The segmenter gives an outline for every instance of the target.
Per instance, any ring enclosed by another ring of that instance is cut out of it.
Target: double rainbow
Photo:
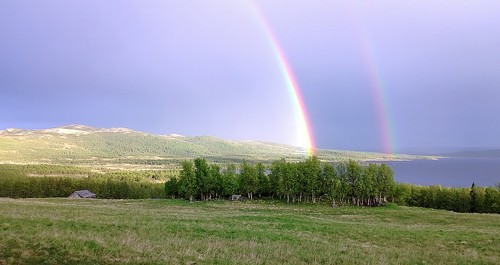
[[[297,121],[300,140],[299,145],[304,148],[308,155],[314,154],[315,147],[311,125],[305,104],[298,84],[294,76],[293,72],[275,35],[271,27],[255,2],[251,0],[249,2],[254,13],[263,29],[272,49],[278,63],[281,71],[294,108],[294,113]],[[359,19],[353,14],[354,21],[353,22],[354,29],[366,69],[365,69],[372,95],[375,105],[377,122],[379,130],[382,147],[382,151],[388,155],[387,158],[391,159],[394,150],[391,131],[388,106],[386,96],[384,93],[381,76],[374,63],[374,54],[370,47],[366,34],[362,34],[362,30]]]

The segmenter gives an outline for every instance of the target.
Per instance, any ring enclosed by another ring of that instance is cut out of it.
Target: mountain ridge
[[[117,164],[129,163],[134,164],[160,164],[177,163],[182,160],[204,157],[213,162],[235,162],[244,160],[251,161],[268,162],[282,158],[289,160],[303,160],[307,155],[303,148],[282,144],[248,140],[227,140],[212,136],[183,136],[175,134],[163,135],[158,135],[136,131],[126,128],[98,128],[82,125],[73,124],[47,129],[28,130],[11,128],[0,131],[0,162],[7,163],[34,163],[85,164],[89,163],[100,164],[106,163]],[[361,161],[382,161],[392,159],[402,160],[421,159],[427,159],[431,157],[402,155],[390,155],[377,153],[318,149],[315,154],[323,161],[340,161],[350,159]]]
[[[84,125],[73,124],[71,125],[66,125],[52,128],[42,129],[26,129],[12,128],[8,128],[4,130],[0,130],[0,135],[13,135],[11,134],[23,135],[41,133],[47,133],[70,134],[84,134],[100,132],[118,132],[127,133],[134,132],[138,133],[140,132],[126,128],[122,127],[102,128],[93,127]]]

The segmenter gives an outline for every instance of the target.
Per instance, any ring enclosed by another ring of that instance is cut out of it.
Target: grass
[[[486,214],[464,214],[435,210],[394,206],[373,208],[344,207],[335,209],[321,205],[290,205],[277,202],[258,201],[250,202],[230,202],[226,201],[190,203],[182,200],[82,200],[60,199],[0,199],[0,264],[236,264],[500,264],[500,215]]]

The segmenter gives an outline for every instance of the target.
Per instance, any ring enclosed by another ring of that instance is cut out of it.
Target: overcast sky
[[[229,139],[251,139],[296,144],[297,128],[292,104],[267,34],[273,34],[281,47],[300,86],[309,115],[316,144],[320,148],[384,151],[384,140],[389,140],[393,151],[442,147],[500,147],[500,1],[302,1],[282,0],[254,1],[267,21],[271,32],[262,27],[262,19],[257,16],[252,1],[54,1],[1,0],[0,8],[0,128],[44,128],[70,124],[83,124],[98,127],[124,127],[158,134],[211,135]]]

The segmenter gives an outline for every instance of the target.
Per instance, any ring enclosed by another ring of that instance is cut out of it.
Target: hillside
[[[179,160],[203,157],[212,162],[238,162],[244,159],[251,161],[269,161],[284,158],[291,160],[299,160],[304,158],[306,154],[301,148],[281,144],[252,141],[231,141],[209,136],[186,137],[178,135],[155,135],[131,130],[124,128],[96,128],[80,125],[70,125],[56,128],[37,130],[7,129],[0,132],[0,163],[47,163],[70,164],[138,164],[161,165],[176,164]],[[317,154],[320,159],[327,161],[338,161],[350,159],[361,161],[379,161],[388,159],[386,154],[362,152],[327,150],[317,150]],[[391,155],[391,159],[424,159],[430,157],[402,155]]]

